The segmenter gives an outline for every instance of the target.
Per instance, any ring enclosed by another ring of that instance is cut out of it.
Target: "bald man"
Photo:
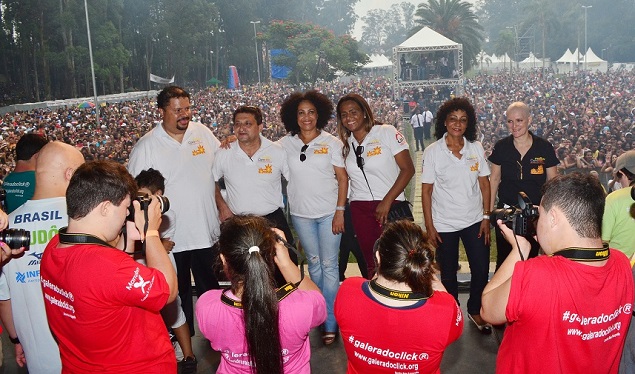
[[[21,228],[31,232],[30,250],[19,257],[12,258],[2,269],[6,282],[0,282],[0,294],[10,296],[9,300],[0,301],[0,315],[10,337],[15,346],[16,360],[20,367],[27,365],[29,373],[61,373],[61,364],[59,350],[48,326],[40,281],[40,261],[48,241],[58,232],[59,228],[67,226],[68,222],[65,194],[72,175],[79,166],[85,162],[81,152],[73,146],[60,142],[50,142],[40,150],[35,169],[36,187],[32,198],[9,215],[10,228]]]

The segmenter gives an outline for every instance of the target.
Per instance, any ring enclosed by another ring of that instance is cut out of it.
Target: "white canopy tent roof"
[[[570,49],[567,49],[563,55],[562,56],[562,57],[555,61],[558,63],[565,63],[576,62]]]
[[[379,54],[372,54],[370,57],[370,62],[364,65],[363,67],[364,69],[377,68],[384,67],[388,67],[392,65],[392,63],[389,58],[383,55]]]
[[[592,51],[591,47],[589,47],[585,55],[586,57],[586,61],[587,63],[608,62],[600,58]]]
[[[463,80],[463,48],[462,44],[455,42],[439,33],[428,27],[424,27],[406,40],[397,46],[393,48],[392,65],[393,63],[393,90],[395,97],[399,97],[401,88],[410,88],[443,85],[459,87]],[[458,75],[456,78],[450,78],[426,80],[400,81],[399,76],[400,70],[399,66],[400,60],[400,55],[413,52],[434,52],[436,51],[443,51],[454,52],[452,55],[456,58],[454,67]]]

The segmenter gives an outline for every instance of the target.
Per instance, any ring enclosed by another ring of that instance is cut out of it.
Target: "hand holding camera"
[[[169,208],[169,201],[166,197],[157,195],[142,195],[135,198],[129,208],[129,213],[128,220],[134,220],[136,226],[140,233],[144,233],[149,230],[158,230],[161,224],[162,216]]]

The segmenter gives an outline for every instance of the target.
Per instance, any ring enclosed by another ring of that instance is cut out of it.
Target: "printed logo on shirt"
[[[315,149],[313,153],[316,154],[328,154],[329,150],[328,147],[320,147],[322,148]]]
[[[396,136],[397,143],[401,145],[402,144],[405,142],[405,139],[403,135],[399,132],[397,132],[395,136]]]
[[[16,272],[15,279],[17,283],[21,283],[23,284],[35,282],[40,282],[40,270],[38,269],[39,270],[34,270],[23,272]]]
[[[34,259],[29,260],[28,265],[30,266],[39,265],[41,261],[43,254],[43,252],[32,252],[28,255],[34,257]]]
[[[371,157],[374,156],[381,155],[381,148],[382,147],[378,146],[371,149],[367,152],[367,157]]]
[[[540,175],[544,174],[544,166],[545,158],[543,157],[537,157],[529,160],[532,167],[530,171],[530,174],[535,175]]]
[[[267,164],[262,168],[258,168],[258,173],[261,174],[272,174],[273,170],[272,171],[272,166],[271,164]]]
[[[264,156],[260,156],[257,160],[257,162],[262,163],[271,163],[271,156],[266,155]]]
[[[28,213],[20,214],[16,215],[13,219],[13,223],[15,224],[33,222],[39,222],[51,220],[62,220],[63,218],[61,214],[57,209],[52,211],[45,211]]]
[[[154,281],[154,277],[147,281],[141,276],[139,266],[134,271],[133,275],[131,279],[128,283],[126,287],[128,291],[137,289],[141,291],[142,297],[141,301],[145,301],[150,294],[150,289],[151,291]]]
[[[203,145],[201,144],[200,143],[196,149],[192,151],[192,155],[195,156],[196,156],[200,155],[205,154],[205,149]]]
[[[475,164],[470,167],[470,171],[475,172],[473,171],[478,171],[479,169],[479,164],[477,161]]]

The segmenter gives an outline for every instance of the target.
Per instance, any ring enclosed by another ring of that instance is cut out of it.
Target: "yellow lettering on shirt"
[[[371,156],[381,155],[381,148],[382,147],[378,146],[372,149],[367,152],[367,157],[373,157]]]
[[[259,174],[271,174],[272,172],[272,168],[271,164],[266,164],[264,168],[259,168],[258,171]]]
[[[479,163],[477,162],[472,166],[470,167],[470,171],[478,171],[479,169]]]
[[[205,147],[204,149],[203,145],[199,145],[196,149],[192,151],[192,155],[195,156],[196,156],[200,155],[205,154]]]
[[[328,154],[328,147],[322,147],[318,149],[315,149],[313,153],[316,154]]]
[[[543,165],[539,165],[535,168],[532,168],[530,171],[531,174],[534,175],[540,175],[544,174],[544,169]]]

